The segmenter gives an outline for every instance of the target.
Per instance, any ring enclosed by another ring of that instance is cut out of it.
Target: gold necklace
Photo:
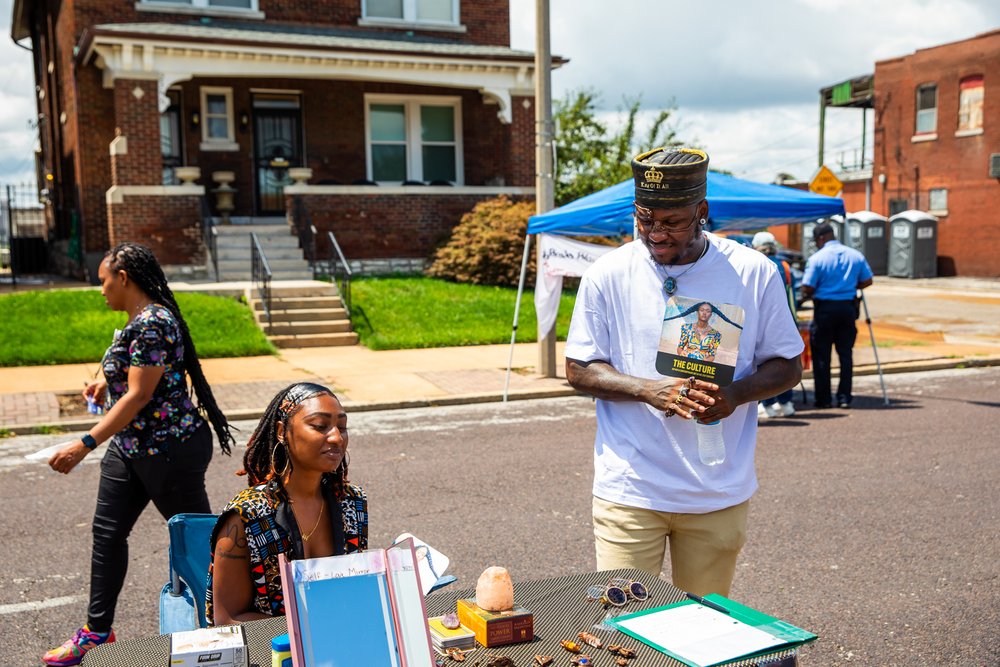
[[[317,518],[316,522],[313,527],[311,531],[307,534],[303,532],[301,534],[303,541],[308,542],[317,530],[320,524],[323,514],[325,507],[325,501],[321,501],[320,511]]]

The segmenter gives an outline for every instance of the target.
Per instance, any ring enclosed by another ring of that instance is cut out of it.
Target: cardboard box
[[[205,628],[190,631],[171,633],[171,647],[169,667],[248,667],[248,653],[242,625]]]
[[[457,612],[461,624],[475,633],[476,640],[485,647],[493,647],[522,642],[532,641],[534,638],[532,613],[523,607],[515,606],[512,610],[500,612],[492,612],[481,609],[476,604],[475,599],[458,599],[457,604]]]

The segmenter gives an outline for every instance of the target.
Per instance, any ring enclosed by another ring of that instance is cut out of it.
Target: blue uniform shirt
[[[856,250],[847,247],[836,240],[828,240],[825,245],[808,259],[803,278],[803,284],[815,288],[813,299],[847,301],[855,298],[858,284],[872,278],[873,274],[863,255]]]

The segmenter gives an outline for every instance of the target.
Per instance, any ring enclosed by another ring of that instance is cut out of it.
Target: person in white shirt
[[[597,398],[593,515],[598,569],[636,568],[659,575],[669,542],[671,579],[677,587],[698,594],[728,594],[738,554],[745,541],[748,504],[757,487],[754,465],[757,401],[779,393],[799,383],[803,344],[788,307],[780,278],[770,260],[753,250],[702,230],[710,214],[706,194],[708,155],[693,149],[657,149],[634,157],[636,240],[602,256],[582,277],[565,350],[567,378],[572,386]],[[702,304],[712,305],[712,326],[723,336],[712,362],[675,356],[683,324],[696,322]],[[726,451],[724,461],[716,466],[700,463],[695,421],[704,424],[720,422]]]

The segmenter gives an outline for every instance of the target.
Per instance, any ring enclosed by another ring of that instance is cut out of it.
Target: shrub
[[[425,273],[430,276],[463,283],[504,286],[517,286],[519,277],[528,219],[534,212],[534,203],[529,201],[513,202],[504,195],[494,199],[482,201],[463,216],[459,224],[455,227],[448,243],[436,251],[432,264]],[[535,253],[531,252],[527,274],[527,283],[533,285],[535,272]]]

